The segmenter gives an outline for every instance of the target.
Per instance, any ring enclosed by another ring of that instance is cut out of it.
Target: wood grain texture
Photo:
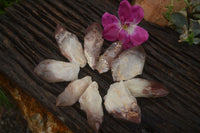
[[[84,33],[88,25],[97,22],[101,23],[101,17],[104,12],[108,12],[117,15],[117,9],[119,4],[119,0],[87,0],[76,0],[72,1],[66,0],[25,0],[8,8],[6,15],[0,16],[0,72],[8,77],[23,89],[27,93],[33,97],[47,109],[60,119],[75,133],[82,133],[93,132],[91,128],[88,126],[85,113],[80,110],[78,103],[71,107],[55,107],[56,98],[64,89],[69,82],[50,84],[41,79],[33,73],[34,67],[41,61],[45,59],[53,59],[67,61],[61,54],[54,38],[54,31],[57,23],[61,24],[68,30],[78,36],[79,40],[83,43]],[[109,133],[156,132],[168,133],[187,132],[200,132],[200,57],[200,46],[190,46],[184,43],[180,44],[177,41],[179,35],[170,29],[157,26],[143,21],[140,25],[149,31],[150,36],[149,40],[143,45],[147,54],[147,57],[144,69],[144,73],[140,76],[150,80],[161,82],[170,90],[170,94],[166,97],[162,98],[152,99],[139,98],[138,102],[141,108],[142,114],[142,123],[139,125],[115,119],[105,111],[104,121],[100,130],[101,133]],[[86,75],[91,75],[93,79],[99,83],[101,97],[105,95],[110,84],[113,83],[110,71],[101,75],[96,71],[92,71],[87,64],[86,68],[81,69],[79,76],[80,78]],[[104,45],[103,52],[107,48],[110,43],[106,41]]]

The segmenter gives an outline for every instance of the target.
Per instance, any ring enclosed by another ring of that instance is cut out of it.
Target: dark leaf
[[[183,34],[184,31],[183,28],[175,28],[175,31],[181,34]]]
[[[2,106],[7,107],[7,108],[12,107],[12,106],[9,100],[3,91],[0,89],[0,110]]]
[[[193,17],[196,19],[200,19],[200,14],[193,14]]]
[[[191,2],[191,5],[196,6],[194,5],[199,5],[200,3],[200,1],[198,0],[191,0],[190,4]]]
[[[200,5],[198,5],[193,8],[193,13],[195,13],[198,12],[196,13],[200,12]]]
[[[194,44],[200,44],[200,38],[194,38]]]
[[[6,12],[4,10],[0,10],[0,15],[4,14]]]
[[[175,30],[180,33],[183,33],[183,30],[180,30],[184,28],[183,27],[185,24],[187,28],[188,27],[188,23],[186,17],[183,15],[179,13],[172,13],[171,16],[171,20],[173,24],[174,24],[176,29]]]
[[[194,34],[194,36],[196,36],[200,34],[200,23],[196,20],[191,19],[190,22],[190,32],[191,30]]]

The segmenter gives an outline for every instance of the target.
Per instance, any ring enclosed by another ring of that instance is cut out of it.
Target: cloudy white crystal
[[[52,59],[46,59],[38,64],[34,70],[35,73],[40,77],[50,83],[59,82],[67,81],[71,81],[77,79],[78,77],[79,69],[80,71],[79,65],[72,63],[65,62],[61,61],[57,61]]]
[[[94,70],[96,67],[97,61],[98,63],[99,56],[101,52],[102,47],[104,40],[102,37],[102,28],[100,24],[96,23],[93,24],[87,28],[86,33],[84,39],[84,50],[85,56],[90,67]]]
[[[60,50],[63,56],[64,56],[70,61],[79,65],[81,66],[79,67],[84,67],[86,64],[86,60],[83,50],[82,45],[78,39],[77,36],[64,29],[64,28],[59,25],[58,25],[56,30],[55,37],[58,44]]]
[[[165,96],[169,93],[167,89],[161,84],[156,82],[145,80],[147,79],[138,78],[135,78],[125,81],[124,82],[125,87],[128,88],[131,93],[134,97],[161,97]]]
[[[86,77],[72,81],[65,89],[57,98],[56,102],[56,106],[70,106],[77,102],[80,97],[86,89],[92,82],[92,80],[90,76],[86,76]]]
[[[98,85],[95,81],[93,82],[92,82],[86,90],[81,96],[79,100],[81,108],[81,109],[85,111],[87,115],[88,124],[97,132],[98,132],[100,126],[103,120],[103,112],[102,103],[102,99],[99,93],[98,89]]]
[[[104,98],[104,103],[106,110],[116,118],[127,120],[136,123],[140,123],[141,119],[141,112],[139,107],[137,104],[136,98],[134,98],[126,87],[124,86],[123,81],[122,81],[110,85],[110,88],[109,88],[107,93],[105,97]]]
[[[113,79],[115,81],[127,80],[132,78],[138,75],[142,74],[145,60],[145,56],[146,56],[144,49],[140,46],[137,46],[130,49],[123,51],[119,56],[119,57],[112,62],[111,67]]]
[[[108,71],[109,70],[111,66],[111,62],[116,58],[117,58],[120,53],[122,52],[123,48],[123,46],[121,42],[115,42],[110,45],[110,46],[100,57],[97,65],[96,68],[97,69],[99,73],[103,73]]]

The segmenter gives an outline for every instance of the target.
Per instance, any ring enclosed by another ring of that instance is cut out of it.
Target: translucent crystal
[[[131,79],[124,82],[125,88],[126,86],[134,97],[160,97],[165,96],[169,93],[167,89],[161,84],[156,82],[145,80],[147,79],[136,78],[132,79]]]
[[[141,119],[141,112],[136,100],[137,99],[133,97],[127,88],[126,89],[124,85],[122,80],[121,82],[119,82],[112,84],[111,85],[108,91],[106,96],[104,98],[104,103],[106,110],[116,118],[127,120],[136,123],[140,123]]]
[[[103,55],[100,56],[99,61],[96,68],[97,69],[99,73],[103,73],[108,71],[110,68],[111,62],[122,52],[123,48],[123,46],[121,42],[113,42],[115,43],[111,44],[109,48],[105,51]]]
[[[56,106],[70,106],[77,102],[79,98],[90,84],[92,83],[92,80],[90,76],[86,76],[86,77],[72,81],[65,89],[57,98],[56,102]]]
[[[98,88],[98,84],[96,82],[92,82],[86,90],[81,96],[79,100],[81,108],[81,109],[85,111],[87,115],[88,124],[97,132],[98,132],[100,126],[103,120],[103,112],[102,103],[102,99],[99,93]]]
[[[59,25],[57,25],[57,28],[55,33],[55,37],[58,44],[60,50],[63,56],[64,56],[70,61],[79,65],[81,66],[79,67],[84,67],[86,64],[86,58],[85,58],[82,46],[76,35],[73,34],[69,32]]]
[[[115,81],[127,80],[132,78],[140,74],[142,74],[143,69],[145,60],[145,56],[146,56],[144,49],[140,46],[137,46],[130,49],[124,51],[120,54],[118,58],[114,60],[111,64],[111,67],[113,79]]]
[[[100,24],[96,23],[93,24],[87,28],[86,33],[84,39],[84,50],[85,56],[87,59],[87,61],[90,67],[94,70],[96,67],[96,65],[98,61],[100,52],[101,52],[102,47],[104,40],[102,37],[102,28]]]
[[[80,71],[79,65],[72,63],[65,62],[61,61],[57,61],[52,59],[48,59],[39,63],[34,70],[35,73],[40,77],[48,82],[52,83],[56,82],[71,81],[77,79],[78,77],[79,69]]]

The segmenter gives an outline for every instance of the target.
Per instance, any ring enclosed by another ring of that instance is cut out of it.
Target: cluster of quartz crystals
[[[100,73],[108,72],[111,68],[113,79],[115,81],[121,81],[110,85],[107,94],[104,98],[104,103],[106,110],[116,118],[124,119],[136,123],[140,123],[141,119],[141,112],[135,97],[157,97],[164,96],[168,94],[168,92],[164,86],[158,83],[139,78],[133,78],[142,73],[144,65],[146,55],[144,50],[141,46],[137,46],[132,48],[128,50],[123,51],[123,46],[121,42],[116,42],[112,43],[108,49],[100,56],[101,50],[104,40],[102,37],[102,28],[99,24],[95,23],[88,27],[84,39],[84,50],[82,45],[78,39],[77,36],[64,29],[62,26],[58,25],[55,34],[55,38],[57,42],[62,55],[66,57],[70,62],[58,61],[52,59],[48,59],[41,62],[35,68],[34,72],[43,79],[50,83],[60,82],[67,81],[71,81],[65,89],[57,98],[56,102],[56,106],[70,106],[74,104],[79,101],[81,109],[85,111],[87,115],[88,124],[97,132],[103,120],[103,116],[102,99],[100,95],[98,90],[98,86],[97,82],[93,81],[91,77],[87,76],[81,79],[78,79],[78,75],[81,67],[83,68],[87,62],[94,71],[96,69]]]
[[[159,97],[166,96],[168,93],[167,89],[162,85],[160,83],[154,82],[139,78],[132,78],[134,79],[129,79],[131,80],[117,82],[113,84],[112,83],[110,87],[108,90],[107,94],[104,98],[105,101],[104,102],[105,107],[109,113],[111,113],[114,117],[127,120],[136,123],[140,123],[141,121],[141,112],[136,100],[136,97]]]
[[[81,67],[83,68],[86,64],[86,61],[94,70],[95,65],[98,61],[99,54],[100,54],[103,43],[102,32],[101,26],[99,24],[95,24],[90,27],[90,29],[86,35],[84,44],[85,48],[84,51],[82,45],[78,39],[77,36],[64,29],[62,26],[58,25],[55,33],[55,38],[57,42],[62,55],[67,58],[71,62],[58,61],[51,59],[47,59],[39,63],[36,67],[34,71],[36,74],[46,81],[50,83],[60,82],[67,81],[71,81],[62,93],[57,97],[56,102],[56,106],[70,106],[74,104],[79,101],[81,109],[85,111],[87,116],[88,123],[97,133],[103,120],[102,98],[99,93],[98,86],[97,82],[92,82],[92,79],[89,75],[81,79],[78,79],[78,75]]]

